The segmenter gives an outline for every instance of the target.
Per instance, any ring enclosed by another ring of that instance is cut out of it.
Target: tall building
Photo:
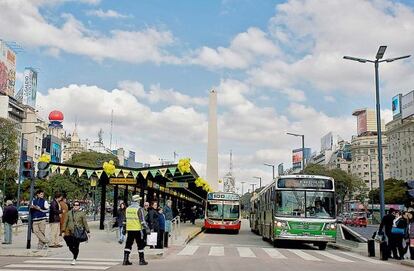
[[[351,149],[351,144],[343,140],[337,142],[339,143],[332,148],[334,148],[330,153],[330,157],[326,160],[326,165],[328,169],[340,169],[348,173],[351,173],[352,156]]]
[[[83,152],[87,150],[83,144],[82,143],[78,135],[77,128],[75,124],[75,128],[70,137],[64,144],[64,146],[62,152],[62,161],[65,162],[71,159],[73,155],[79,153]]]
[[[376,111],[373,109],[362,108],[364,109],[358,109],[354,111],[352,115],[356,116],[357,118],[357,135],[360,136],[376,134],[377,132]],[[381,124],[381,129],[385,131],[385,125],[382,119]]]
[[[392,102],[393,116],[393,120],[386,124],[387,129],[386,134],[388,138],[389,155],[391,171],[390,172],[391,177],[397,179],[407,181],[414,180],[414,91],[412,91],[405,95],[399,94],[393,98]]]
[[[25,105],[24,106],[26,114],[26,118],[22,125],[22,132],[24,139],[24,143],[22,144],[27,144],[27,151],[26,155],[27,157],[23,160],[31,160],[37,162],[41,155],[43,150],[42,145],[43,138],[45,138],[48,130],[47,123],[37,114],[36,110],[29,106]]]

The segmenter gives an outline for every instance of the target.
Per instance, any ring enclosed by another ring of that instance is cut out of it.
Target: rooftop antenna
[[[108,149],[112,150],[112,139],[113,133],[112,135],[113,129],[113,110],[112,108],[111,115],[110,130],[110,148]]]
[[[232,176],[233,163],[232,160],[232,150],[230,150],[230,160],[229,171]]]
[[[175,150],[173,154],[174,156],[174,163],[175,163],[177,156],[178,158],[178,154]]]

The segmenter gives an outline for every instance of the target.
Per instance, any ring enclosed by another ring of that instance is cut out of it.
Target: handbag
[[[402,228],[392,227],[391,232],[392,234],[401,236],[405,235],[405,229]]]
[[[151,232],[151,233],[147,235],[147,245],[150,246],[156,246],[157,244],[157,239],[158,233],[154,232]]]
[[[86,231],[84,227],[80,227],[76,226],[74,219],[74,214],[72,210],[72,218],[74,226],[73,237],[76,239],[80,242],[84,242],[88,240],[88,237]]]

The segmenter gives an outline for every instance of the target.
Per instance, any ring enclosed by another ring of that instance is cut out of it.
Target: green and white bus
[[[276,248],[282,241],[287,240],[298,241],[306,243],[312,243],[317,246],[323,251],[326,247],[328,242],[336,242],[336,202],[334,181],[331,177],[308,175],[289,175],[276,178],[275,181],[264,188],[256,195],[252,196],[251,203],[250,226],[252,231],[262,236],[263,240],[270,240]]]

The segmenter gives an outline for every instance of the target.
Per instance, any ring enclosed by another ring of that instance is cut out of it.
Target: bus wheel
[[[320,243],[317,245],[319,250],[325,250],[327,246],[327,243]]]

